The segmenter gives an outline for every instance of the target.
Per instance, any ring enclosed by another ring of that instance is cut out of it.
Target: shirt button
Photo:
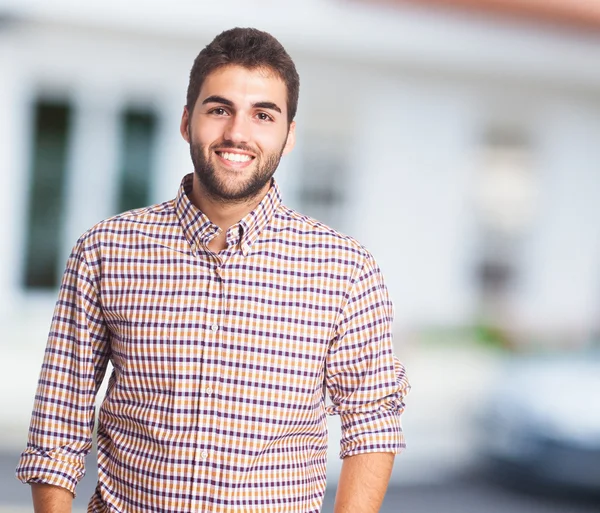
[[[217,332],[219,328],[218,323],[217,325],[216,323],[212,325],[210,329],[214,332]]]
[[[216,270],[217,275],[221,277],[222,275],[222,269],[219,267],[217,267]]]
[[[208,452],[206,451],[202,451],[200,455],[200,456],[202,460],[206,460],[208,457]]]
[[[214,390],[210,387],[206,387],[205,389],[205,393],[208,395],[211,395],[213,391]]]

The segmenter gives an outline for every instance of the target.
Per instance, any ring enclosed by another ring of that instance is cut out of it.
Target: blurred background
[[[23,449],[45,342],[63,266],[77,237],[98,221],[121,211],[174,198],[182,176],[192,171],[187,146],[178,133],[189,70],[196,55],[218,32],[234,26],[254,26],[276,35],[294,58],[301,76],[297,145],[276,173],[287,204],[359,239],[377,257],[395,303],[395,351],[405,363],[413,386],[403,419],[408,448],[397,460],[384,508],[388,512],[588,512],[600,510],[600,359],[597,341],[600,319],[600,3],[595,0],[305,0],[137,1],[0,0],[0,240],[0,323],[4,326],[0,349],[0,512],[30,511],[28,487],[16,483],[13,470]],[[331,511],[338,472],[339,421],[332,417],[329,491],[322,511]],[[75,508],[83,512],[96,478],[92,459]]]

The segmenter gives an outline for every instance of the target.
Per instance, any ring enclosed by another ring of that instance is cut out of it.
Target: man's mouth
[[[225,160],[236,163],[243,163],[248,162],[254,159],[251,155],[235,153],[220,151],[216,151],[217,155],[218,155]]]

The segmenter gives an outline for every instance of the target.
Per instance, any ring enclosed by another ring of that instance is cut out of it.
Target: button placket
[[[219,304],[211,318],[207,319],[205,342],[205,361],[214,363],[205,363],[203,374],[198,392],[198,415],[209,417],[214,409],[215,392],[214,383],[219,371],[215,367],[220,348],[221,315],[224,309],[224,283],[219,273],[222,269],[227,255],[221,254],[215,254],[214,261],[215,279],[210,280],[211,294],[218,299]],[[201,470],[207,463],[212,461],[213,454],[210,449],[216,440],[214,434],[211,429],[198,433],[195,455],[195,460],[198,467],[198,472],[204,472]],[[198,424],[202,425],[204,419],[198,418]]]
[[[195,482],[194,493],[199,496],[203,494],[207,485],[205,479],[206,475],[211,472],[211,466],[214,462],[216,456],[212,449],[215,445],[214,422],[213,424],[215,404],[214,377],[218,372],[215,356],[218,352],[221,325],[223,285],[222,281],[217,275],[213,274],[213,279],[209,280],[207,293],[214,298],[216,303],[214,312],[206,313],[204,329],[202,334],[198,334],[203,340],[203,362],[202,371],[198,375],[194,391],[198,429],[196,433],[193,454]],[[223,265],[223,255],[212,253],[205,244],[203,245],[213,270]]]

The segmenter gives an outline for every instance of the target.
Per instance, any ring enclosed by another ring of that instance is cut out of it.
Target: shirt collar
[[[269,223],[281,203],[281,191],[273,178],[270,189],[255,209],[250,212],[227,230],[226,240],[228,246],[238,244],[243,254],[247,255],[251,247],[263,230]],[[192,247],[197,250],[210,242],[219,231],[219,227],[211,222],[209,218],[192,203],[189,198],[193,184],[193,174],[188,174],[183,178],[175,200],[175,211],[183,230],[186,239]]]

